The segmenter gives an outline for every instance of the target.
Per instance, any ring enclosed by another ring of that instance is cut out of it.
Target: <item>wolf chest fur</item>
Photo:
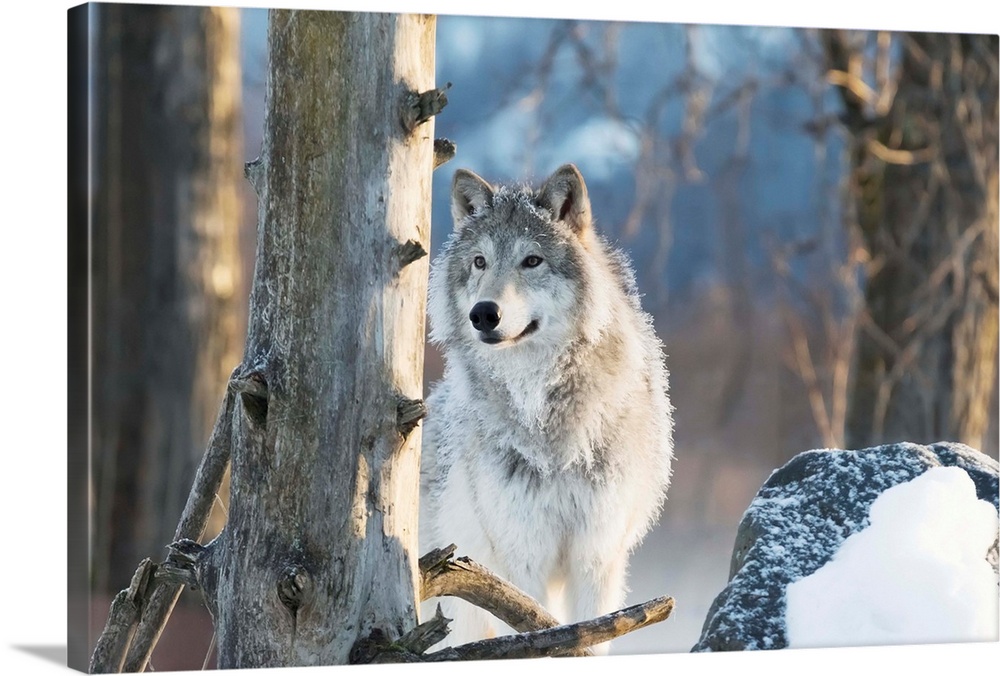
[[[563,622],[588,619],[623,607],[628,556],[658,517],[669,481],[672,455],[672,415],[662,349],[649,316],[642,311],[629,260],[595,232],[585,181],[574,165],[564,165],[535,190],[520,186],[493,186],[466,169],[456,172],[452,188],[453,233],[431,269],[429,308],[432,341],[440,347],[445,359],[445,374],[429,396],[421,465],[421,551],[456,543],[459,555],[470,556],[534,597]],[[459,600],[447,598],[441,607],[454,621],[448,643],[454,645],[508,630],[490,615]]]

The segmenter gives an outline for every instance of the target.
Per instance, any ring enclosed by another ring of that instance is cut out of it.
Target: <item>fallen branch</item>
[[[494,638],[445,649],[424,656],[424,661],[444,661],[568,656],[594,645],[612,640],[623,635],[666,619],[672,613],[675,603],[672,597],[660,597],[641,604],[628,607],[591,620],[535,631]]]
[[[588,654],[591,646],[611,640],[630,632],[664,620],[673,612],[674,600],[670,597],[661,597],[590,620],[489,639],[448,648],[422,655],[422,651],[445,637],[449,620],[442,615],[439,606],[433,619],[420,625],[395,642],[390,642],[381,631],[377,630],[357,642],[351,652],[351,663],[400,663],[555,657]]]
[[[674,606],[674,599],[662,597],[594,619],[570,625],[562,625],[535,600],[513,585],[467,557],[454,559],[455,544],[432,551],[420,558],[421,586],[421,600],[442,596],[455,596],[488,611],[520,633],[472,643],[419,656],[419,660],[410,655],[403,657],[398,654],[388,660],[381,656],[375,661],[435,661],[581,655],[591,655],[590,647],[668,618]]]

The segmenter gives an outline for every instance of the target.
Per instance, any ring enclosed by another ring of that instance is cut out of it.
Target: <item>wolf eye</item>
[[[485,258],[481,255],[475,256],[473,261],[474,265],[477,269],[484,269],[486,265]]]
[[[543,260],[541,257],[535,255],[531,255],[526,257],[522,263],[523,267],[529,268],[533,268],[538,266]]]

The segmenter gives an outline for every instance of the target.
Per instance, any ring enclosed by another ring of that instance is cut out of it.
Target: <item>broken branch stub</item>
[[[425,403],[421,400],[401,397],[397,404],[397,418],[396,427],[401,436],[406,438],[414,428],[420,420],[426,416],[427,410]]]
[[[422,92],[409,92],[406,97],[403,111],[402,122],[405,130],[410,133],[417,127],[442,111],[449,101],[445,93],[451,86],[450,82],[442,88],[437,88]]]
[[[433,143],[434,157],[434,162],[433,169],[436,169],[456,156],[457,149],[456,144],[452,141],[446,138],[436,138]]]
[[[144,607],[148,599],[149,589],[158,567],[147,557],[142,561],[134,574],[129,587],[121,591],[114,597],[106,624],[92,655],[89,667],[89,673],[120,673],[126,651],[133,637]]]
[[[422,623],[406,634],[396,643],[400,646],[411,653],[422,654],[445,638],[449,632],[448,624],[453,620],[444,616],[441,610],[440,603],[436,608],[434,617],[430,620]]]

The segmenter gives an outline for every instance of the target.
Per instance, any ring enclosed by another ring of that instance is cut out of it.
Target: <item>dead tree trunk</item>
[[[357,639],[376,629],[393,640],[415,627],[418,592],[417,510],[423,347],[433,159],[432,124],[419,124],[436,111],[431,98],[417,95],[433,88],[435,19],[429,16],[271,10],[268,33],[268,66],[264,141],[260,157],[246,168],[259,200],[257,254],[244,359],[231,384],[240,394],[234,413],[230,511],[226,528],[202,555],[197,569],[216,623],[220,669],[346,663]]]
[[[988,35],[880,34],[875,50],[866,50],[856,34],[833,32],[825,34],[830,81],[840,86],[845,104],[852,164],[850,182],[854,219],[869,260],[846,431],[851,448],[897,440],[929,442],[947,438],[983,449],[997,372],[997,202],[998,168],[997,37]],[[895,65],[890,40],[901,40],[901,55]]]

